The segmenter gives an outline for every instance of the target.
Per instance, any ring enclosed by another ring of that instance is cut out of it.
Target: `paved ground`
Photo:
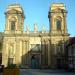
[[[75,73],[71,72],[66,72],[63,70],[46,70],[34,69],[21,69],[20,72],[21,70],[20,74],[21,73],[20,75],[75,75]]]
[[[34,69],[20,69],[20,75],[75,75],[75,71],[74,73],[72,72],[66,72],[63,70],[46,70]],[[2,75],[2,73],[0,73],[0,75]]]

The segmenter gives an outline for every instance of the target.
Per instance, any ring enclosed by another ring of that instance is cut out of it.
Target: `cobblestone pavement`
[[[46,70],[34,69],[20,69],[20,75],[75,75],[75,72],[67,72],[63,70]],[[0,73],[0,75],[2,75],[2,73]]]

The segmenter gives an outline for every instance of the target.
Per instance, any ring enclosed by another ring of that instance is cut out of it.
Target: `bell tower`
[[[59,3],[55,4],[52,4],[50,9],[49,12],[48,16],[50,24],[50,33],[55,34],[59,33],[64,34],[68,33],[67,32],[66,18],[67,10],[66,12],[66,7],[63,5],[65,4]]]
[[[11,33],[19,34],[23,33],[24,23],[24,13],[22,7],[18,4],[11,4],[13,5],[9,5],[5,13],[6,17],[5,33],[8,34],[13,34]]]

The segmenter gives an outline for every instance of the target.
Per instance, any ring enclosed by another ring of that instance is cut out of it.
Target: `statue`
[[[29,30],[29,26],[26,26],[26,32],[29,33],[30,29]]]
[[[45,33],[46,32],[45,29],[44,25],[42,25],[42,33]]]
[[[34,25],[34,33],[36,33],[38,31],[36,22]]]

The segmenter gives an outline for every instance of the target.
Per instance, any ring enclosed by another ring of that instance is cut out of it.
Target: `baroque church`
[[[24,32],[24,26],[25,16],[24,12],[22,8],[19,4],[15,4],[9,5],[7,9],[6,8],[5,17],[6,21],[5,25],[5,29],[3,33],[0,33],[3,37],[1,41],[2,41],[2,63],[5,67],[6,66],[9,64],[15,64],[20,67],[29,68],[52,68],[63,67],[64,64],[65,66],[65,44],[68,39],[69,39],[69,35],[67,29],[67,25],[66,21],[67,11],[65,5],[61,3],[54,3],[56,4],[52,4],[49,10],[48,14],[48,18],[50,23],[48,24],[50,25],[49,32],[45,32],[45,30],[43,26],[41,31],[40,33],[37,29],[37,25],[35,23],[34,28],[34,32],[31,32],[27,26],[26,32]]]

